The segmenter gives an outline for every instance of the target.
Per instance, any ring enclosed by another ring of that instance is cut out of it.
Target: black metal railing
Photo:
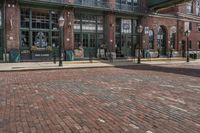
[[[37,2],[35,3],[39,2],[42,3],[40,2],[44,3],[42,2],[46,3],[50,3],[61,4],[65,4],[65,0],[20,0],[18,1],[27,2]]]
[[[132,5],[126,4],[116,3],[115,6],[115,10],[121,11],[132,12],[138,12],[142,13],[146,11],[148,9],[140,5]]]
[[[130,12],[130,13],[134,12],[138,13],[136,12],[142,13],[146,11],[147,9],[144,7],[143,6],[142,2],[138,3],[137,5],[131,4],[116,3],[114,4],[115,3],[106,2],[99,0],[74,0],[74,2],[68,2],[65,0],[21,0],[19,1],[32,2],[41,2],[60,4],[65,5],[69,5],[79,7],[92,8],[96,8],[104,10],[120,11]]]
[[[108,2],[97,1],[95,0],[75,0],[73,4],[74,5],[82,6],[87,7],[104,8],[108,9],[109,7],[109,6]]]

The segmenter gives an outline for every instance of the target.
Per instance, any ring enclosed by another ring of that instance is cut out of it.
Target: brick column
[[[74,50],[74,31],[73,27],[74,23],[74,13],[73,9],[66,9],[64,12],[65,25],[64,26],[64,50]]]
[[[105,34],[106,44],[108,45],[108,49],[112,52],[115,52],[115,42],[116,44],[115,39],[115,29],[116,25],[115,16],[113,13],[109,12],[108,12],[105,17],[105,27],[106,25],[105,30]]]
[[[6,46],[8,53],[12,48],[16,48],[19,49],[20,45],[19,37],[20,23],[20,14],[19,3],[18,5],[17,0],[12,0],[14,1],[7,0],[6,3],[6,11],[5,20],[6,24],[5,28],[6,32],[6,37],[5,41],[7,45],[7,48]]]

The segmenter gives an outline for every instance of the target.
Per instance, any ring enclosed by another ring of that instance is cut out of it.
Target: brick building
[[[151,32],[147,32],[144,36],[144,41],[143,43],[144,49],[149,49],[150,53],[152,53],[152,56],[156,57],[157,56],[157,52],[156,51],[160,50],[161,55],[165,56],[169,54],[170,50],[173,49],[173,55],[176,56],[185,56],[186,48],[186,40],[185,31],[190,30],[191,32],[190,36],[189,37],[189,50],[190,54],[197,54],[199,57],[200,51],[200,1],[198,0],[193,0],[195,1],[186,2],[178,5],[174,5],[173,7],[161,9],[156,12],[153,12],[146,16],[143,20],[143,25],[147,26],[147,29]]]
[[[198,37],[200,29],[198,22],[198,9],[199,5],[195,2],[182,4],[183,5],[161,10],[155,13],[149,9],[147,0],[8,0],[0,2],[0,60],[3,60],[4,55],[7,53],[13,53],[14,49],[19,50],[20,54],[19,59],[22,61],[28,61],[46,59],[44,60],[51,58],[52,54],[57,54],[62,39],[64,43],[63,45],[64,55],[68,55],[69,53],[73,53],[76,59],[86,59],[90,57],[97,58],[105,57],[105,50],[117,58],[127,58],[137,55],[138,42],[138,34],[136,30],[137,25],[141,24],[144,26],[143,47],[143,56],[146,57],[149,52],[148,56],[154,57],[158,57],[158,52],[159,50],[162,56],[167,56],[170,49],[174,49],[174,55],[179,56],[181,55],[182,51],[185,51],[185,43],[184,28],[188,25],[192,32],[190,38],[190,52],[196,52],[200,49]],[[62,30],[58,27],[58,20],[60,16],[63,16],[65,20],[65,24]],[[193,10],[189,14],[188,10]],[[61,31],[63,31],[64,36],[62,36]]]

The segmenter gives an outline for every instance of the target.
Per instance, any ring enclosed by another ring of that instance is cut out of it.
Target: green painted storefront
[[[41,61],[43,57],[49,57],[44,60],[48,59],[51,60],[53,55],[54,54],[58,54],[58,50],[60,43],[61,38],[60,37],[60,30],[58,24],[58,19],[61,11],[57,9],[43,8],[43,9],[32,7],[28,8],[22,6],[20,10],[21,19],[20,38],[20,48],[21,60],[36,60],[40,59],[35,56],[42,56]]]

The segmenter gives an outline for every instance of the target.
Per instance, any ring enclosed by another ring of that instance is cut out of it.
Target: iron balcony
[[[78,8],[86,8],[102,10],[107,10],[120,12],[137,13],[143,13],[148,9],[144,7],[143,8],[142,3],[138,3],[138,5],[137,6],[125,4],[119,3],[115,3],[115,4],[107,2],[104,2],[100,0],[76,0],[72,3],[66,1],[68,0],[18,0],[22,3],[30,3],[41,4],[39,3],[48,4],[54,4],[64,6],[70,6]]]

